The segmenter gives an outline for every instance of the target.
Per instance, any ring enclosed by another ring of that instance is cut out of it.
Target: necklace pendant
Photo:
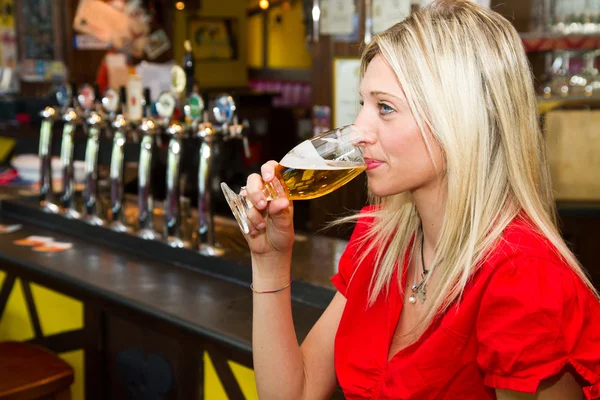
[[[410,296],[409,299],[409,303],[414,304],[416,303],[416,298],[414,296]]]
[[[426,298],[426,286],[424,283],[417,294],[419,299],[422,305],[425,302]]]

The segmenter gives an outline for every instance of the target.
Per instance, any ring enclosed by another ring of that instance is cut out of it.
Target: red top
[[[587,399],[600,397],[600,303],[585,285],[555,253],[547,240],[535,234],[522,219],[517,218],[504,230],[503,239],[468,285],[461,300],[425,331],[419,340],[400,351],[388,362],[389,349],[403,306],[403,300],[397,284],[391,284],[388,298],[383,293],[372,307],[367,307],[370,280],[373,272],[373,253],[357,269],[355,263],[358,252],[357,240],[373,221],[364,217],[359,221],[332,281],[347,301],[335,339],[335,365],[338,381],[347,399],[470,399],[496,399],[494,388],[534,393],[541,381],[558,373],[569,363],[590,385],[583,389]],[[406,266],[405,262],[402,287],[406,287]]]

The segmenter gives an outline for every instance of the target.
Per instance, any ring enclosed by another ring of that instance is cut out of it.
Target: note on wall
[[[360,98],[359,94],[360,74],[360,59],[338,59],[334,60],[334,69],[333,73],[334,77],[334,102],[333,106],[334,110],[334,126],[338,127],[354,123],[359,111],[359,104]]]
[[[320,20],[320,24],[321,34],[328,35],[349,35],[353,33],[356,10],[354,1],[346,0],[321,0],[320,9],[321,9]]]
[[[54,30],[53,5],[52,0],[21,0],[22,11],[21,11],[22,20],[21,25],[23,58],[26,59],[51,61],[56,57],[54,45],[55,41]]]
[[[411,0],[372,0],[373,33],[377,34],[383,31],[397,23],[400,22],[410,15],[411,7]]]

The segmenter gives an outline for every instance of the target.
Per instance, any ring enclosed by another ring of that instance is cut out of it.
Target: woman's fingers
[[[267,200],[264,195],[262,191],[264,184],[263,180],[261,176],[257,174],[251,174],[248,178],[246,188],[247,196],[253,204],[256,209],[262,210],[266,208],[267,204]]]
[[[274,178],[276,169],[279,164],[275,161],[271,160],[261,166],[261,171],[262,177],[265,182],[269,182]]]
[[[261,212],[261,211],[266,209],[267,205],[267,201],[262,192],[263,185],[263,181],[260,175],[256,174],[252,174],[247,178],[246,192],[246,196],[252,203],[255,206],[247,212],[248,219],[250,223],[250,234],[254,230],[262,230],[266,225],[265,219]]]

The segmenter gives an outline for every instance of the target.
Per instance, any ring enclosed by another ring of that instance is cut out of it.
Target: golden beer
[[[353,124],[322,133],[300,143],[284,156],[275,172],[278,179],[274,179],[264,185],[262,191],[268,202],[285,196],[291,200],[308,200],[323,196],[334,191],[354,178],[366,169],[360,146],[364,141],[364,135]],[[229,205],[242,231],[248,235],[251,225],[248,219],[248,213],[254,206],[250,199],[246,197],[245,188],[238,194],[232,191],[223,181],[221,187]]]
[[[289,200],[308,200],[323,196],[334,191],[354,178],[366,169],[366,165],[362,163],[343,161],[326,161],[328,168],[318,169],[308,169],[289,167],[280,164],[276,172],[277,176],[287,189]]]

